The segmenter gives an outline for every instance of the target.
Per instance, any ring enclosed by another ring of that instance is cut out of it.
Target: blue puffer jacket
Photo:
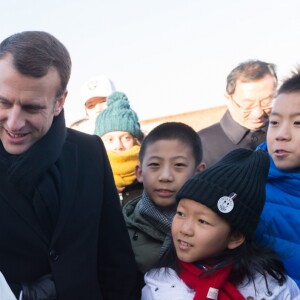
[[[272,159],[271,161],[266,190],[266,203],[261,218],[262,220],[258,226],[257,237],[261,237],[263,233],[264,238],[268,238],[269,231],[266,229],[270,227],[274,234],[272,237],[276,251],[283,255],[283,261],[288,275],[294,279],[300,288],[300,170],[290,172],[277,169]],[[266,151],[267,151],[266,142],[257,147]]]

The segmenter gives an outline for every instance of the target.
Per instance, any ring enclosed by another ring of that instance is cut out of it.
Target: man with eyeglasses
[[[273,64],[257,60],[250,60],[240,64],[229,73],[227,79],[226,91],[225,96],[227,100],[227,109],[220,122],[199,131],[198,133],[202,141],[203,149],[203,160],[207,166],[211,165],[221,158],[228,152],[236,148],[241,148],[254,149],[262,142],[266,139],[267,124],[272,105],[273,98],[275,94],[277,85],[277,77],[274,63]]]

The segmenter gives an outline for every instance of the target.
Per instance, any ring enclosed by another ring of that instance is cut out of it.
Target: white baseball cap
[[[107,77],[103,75],[102,75],[90,78],[86,81],[82,87],[81,92],[82,96],[82,100],[83,106],[90,98],[97,97],[106,97],[110,95],[111,93],[115,91],[115,87],[112,81]]]

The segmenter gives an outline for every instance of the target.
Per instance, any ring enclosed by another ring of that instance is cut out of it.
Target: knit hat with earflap
[[[116,131],[122,131],[129,132],[133,136],[142,141],[144,135],[140,128],[140,126],[136,112],[131,109],[129,103],[127,96],[121,92],[113,92],[107,99],[107,108],[100,113],[96,120],[95,130],[95,134],[101,137],[105,134],[109,132]]]
[[[230,224],[231,228],[239,231],[247,236],[251,236],[254,232],[257,226],[265,201],[265,185],[267,180],[270,162],[268,154],[260,149],[255,151],[241,148],[230,152],[220,160],[205,170],[189,179],[178,192],[176,198],[178,203],[183,198],[196,201],[206,206],[211,209]]]

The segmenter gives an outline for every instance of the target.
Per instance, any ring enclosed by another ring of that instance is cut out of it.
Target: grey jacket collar
[[[251,130],[247,128],[242,126],[238,123],[234,121],[228,109],[220,121],[220,125],[223,130],[230,140],[236,145],[238,145],[250,131]],[[267,129],[267,125],[257,130],[254,131],[258,132],[261,131],[266,133]]]

